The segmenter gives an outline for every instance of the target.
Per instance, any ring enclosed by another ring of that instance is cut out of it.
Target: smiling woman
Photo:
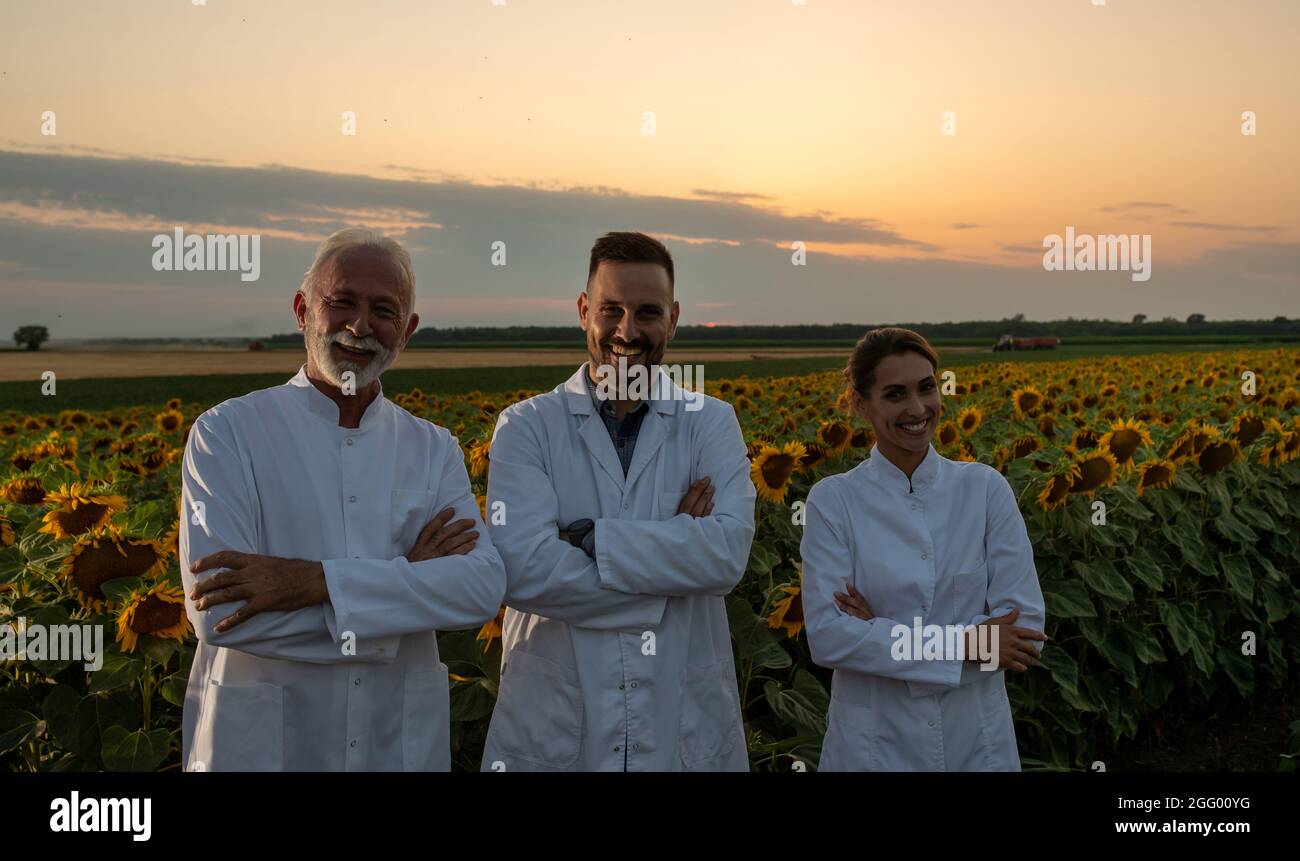
[[[886,328],[869,331],[857,344],[844,372],[854,412],[871,423],[876,439],[869,459],[852,470],[822,479],[809,492],[802,544],[805,620],[812,660],[834,672],[820,771],[931,770],[1020,770],[1020,760],[1003,676],[987,667],[1025,671],[1037,660],[1045,613],[1031,546],[1007,479],[985,464],[951,461],[930,444],[941,409],[936,353],[923,337],[905,328]],[[922,628],[965,632],[946,648],[910,654],[897,648],[911,625],[917,642]]]

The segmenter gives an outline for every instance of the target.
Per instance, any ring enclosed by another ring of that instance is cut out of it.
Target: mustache
[[[356,338],[344,329],[330,334],[326,343],[336,343],[356,349],[368,350],[377,353],[383,353],[387,351],[374,335],[361,338]]]

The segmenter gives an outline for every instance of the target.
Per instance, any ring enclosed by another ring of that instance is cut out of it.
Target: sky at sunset
[[[605,230],[638,229],[663,237],[675,255],[683,323],[917,322],[1026,316],[1256,318],[1300,314],[1300,4],[1292,0],[988,0],[984,2],[792,0],[458,0],[411,2],[68,2],[4,3],[0,19],[0,328],[41,322],[56,338],[257,335],[293,330],[289,301],[321,237],[348,224],[381,227],[412,250],[424,325],[573,324],[591,242]],[[180,225],[188,232],[260,234],[260,278],[250,284],[233,272],[155,272],[151,239]],[[1126,272],[1045,272],[1042,240],[1070,226],[1079,234],[1150,234],[1152,277],[1138,283]],[[791,242],[806,243],[807,265],[791,265]],[[505,242],[507,266],[492,266],[492,243]],[[346,111],[355,113],[355,135],[342,133]],[[1249,110],[1255,134],[1241,133]]]

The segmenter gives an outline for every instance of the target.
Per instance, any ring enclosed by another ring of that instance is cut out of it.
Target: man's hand
[[[474,527],[474,519],[464,519],[448,523],[454,514],[454,509],[449,507],[440,512],[424,527],[412,548],[405,556],[409,562],[418,562],[453,555],[466,555],[474,549],[478,535],[477,531],[466,531]]]
[[[715,489],[707,476],[692,484],[682,499],[677,510],[677,514],[688,514],[696,518],[709,516],[713,509],[713,502]]]
[[[212,569],[224,569],[197,583],[190,594],[197,610],[207,610],[219,604],[242,600],[248,602],[233,614],[220,621],[215,627],[216,632],[223,633],[261,612],[294,610],[326,602],[329,597],[322,564],[317,561],[298,560],[228,551],[221,551],[192,562],[190,568],[192,574]]]
[[[1026,672],[1030,666],[1040,662],[1038,649],[1034,644],[1035,640],[1044,642],[1048,639],[1042,632],[1012,625],[1021,613],[1015,608],[1005,615],[991,618],[980,626],[972,626],[968,633],[967,660],[983,661],[977,649],[979,638],[978,628],[983,627],[997,628],[982,639],[992,644],[995,632],[998,666],[1006,667],[1019,672]]]

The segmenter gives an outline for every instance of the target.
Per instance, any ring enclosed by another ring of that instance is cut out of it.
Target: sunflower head
[[[807,453],[803,444],[796,442],[789,442],[779,449],[771,446],[765,446],[751,464],[751,479],[760,497],[776,503],[784,502],[794,473]]]
[[[470,467],[471,477],[477,477],[484,475],[489,469],[491,441],[487,439],[472,443],[469,450]]]
[[[950,420],[942,423],[939,428],[936,435],[940,447],[946,447],[951,446],[957,443],[961,436],[961,432],[957,423]]]
[[[183,423],[184,418],[180,411],[175,409],[169,409],[159,413],[155,417],[155,422],[156,426],[161,433],[173,433],[180,429]]]
[[[1176,477],[1177,465],[1169,459],[1159,459],[1145,462],[1138,467],[1137,494],[1140,498],[1147,489],[1167,488],[1172,486]]]
[[[1011,398],[1016,418],[1022,420],[1028,416],[1036,415],[1042,405],[1044,398],[1041,392],[1032,386],[1017,389],[1012,393]]]
[[[1071,463],[1067,468],[1048,477],[1043,490],[1038,496],[1036,502],[1045,511],[1050,511],[1063,506],[1067,503],[1069,493],[1079,477],[1079,469],[1077,465]]]
[[[97,611],[101,609],[106,596],[102,590],[103,584],[111,580],[127,577],[153,577],[165,570],[168,553],[166,546],[160,541],[124,537],[117,530],[110,529],[91,535],[85,535],[78,539],[62,566],[61,574],[73,589],[79,602],[83,607]]]
[[[1152,440],[1146,424],[1133,418],[1129,418],[1113,424],[1108,432],[1100,438],[1099,445],[1109,448],[1119,465],[1128,464],[1141,445],[1150,445]]]
[[[15,542],[15,533],[11,523],[2,515],[0,515],[0,547],[5,547],[12,546]]]
[[[10,480],[0,487],[0,497],[14,503],[31,506],[37,506],[43,504],[46,498],[46,493],[40,479],[36,477],[19,477]]]
[[[963,409],[959,415],[957,421],[958,426],[964,435],[969,435],[974,433],[982,423],[983,419],[983,414],[978,407],[970,406]]]
[[[59,539],[66,539],[99,529],[107,525],[114,513],[126,510],[126,500],[121,496],[99,493],[89,485],[78,483],[61,485],[59,490],[48,494],[46,502],[54,507],[45,514],[40,532],[50,534]]]
[[[806,453],[800,460],[799,468],[803,471],[810,471],[827,459],[827,453],[824,447],[819,443],[814,442],[805,444]]]
[[[800,584],[786,584],[778,587],[778,592],[783,595],[775,604],[772,612],[768,617],[769,628],[781,628],[785,630],[788,637],[796,637],[802,629],[804,624],[804,618]]]
[[[1262,435],[1266,428],[1265,422],[1260,418],[1248,412],[1244,412],[1238,415],[1233,423],[1230,434],[1243,447],[1248,446]]]
[[[1118,463],[1109,449],[1103,446],[1099,446],[1093,450],[1080,456],[1075,460],[1074,465],[1077,470],[1077,475],[1071,487],[1071,492],[1079,495],[1090,496],[1100,488],[1112,485],[1116,482],[1118,474]]]
[[[1241,451],[1236,441],[1232,439],[1224,439],[1208,443],[1196,457],[1196,462],[1202,473],[1207,476],[1216,473],[1230,465],[1241,457]]]
[[[123,652],[135,652],[140,635],[149,635],[159,638],[183,641],[193,630],[185,609],[184,597],[181,589],[164,582],[156,582],[133,591],[117,618],[117,640]]]
[[[818,441],[826,448],[828,456],[835,457],[843,453],[851,445],[852,430],[848,422],[838,419],[823,421],[818,430]]]

